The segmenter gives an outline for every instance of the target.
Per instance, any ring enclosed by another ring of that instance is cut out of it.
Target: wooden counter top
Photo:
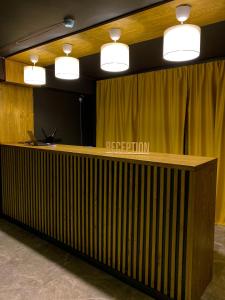
[[[4,145],[38,150],[53,151],[65,153],[83,154],[83,155],[99,157],[103,157],[116,160],[127,160],[129,161],[151,163],[152,165],[167,166],[179,166],[180,168],[187,169],[199,168],[200,167],[207,164],[215,164],[217,160],[216,158],[199,156],[181,155],[162,153],[152,152],[148,154],[140,154],[123,152],[117,153],[109,152],[104,148],[90,147],[67,145],[42,146],[31,146],[17,143],[19,144],[4,144]]]

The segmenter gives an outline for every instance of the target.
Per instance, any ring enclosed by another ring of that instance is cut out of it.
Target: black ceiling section
[[[119,73],[110,73],[100,70],[100,54],[97,54],[81,58],[80,61],[81,74],[95,80],[117,77],[123,75],[133,74],[150,70],[158,69],[177,66],[183,65],[187,65],[187,63],[173,63],[163,60],[162,55],[163,38],[161,38],[156,39],[131,45],[130,48],[130,67],[128,71]],[[201,53],[200,57],[196,60],[190,62],[189,64],[205,61],[217,58],[225,57],[225,40],[224,36],[225,30],[225,22],[222,22],[206,26],[202,28],[201,47]]]
[[[115,0],[111,1],[101,0],[83,0],[79,1],[71,0],[40,0],[36,1],[24,0],[17,1],[13,0],[8,0],[1,3],[1,7],[0,26],[1,30],[0,37],[0,56],[7,56],[31,47],[48,41],[54,39],[100,24],[149,7],[153,5],[160,4],[169,1],[157,0]],[[62,22],[65,16],[71,16],[75,18],[76,25],[74,29],[67,29],[59,22]],[[31,34],[42,32],[39,36],[35,34],[34,38],[19,44],[15,42]],[[44,33],[45,30],[51,27],[52,26],[51,30]],[[52,25],[60,24],[56,26]]]

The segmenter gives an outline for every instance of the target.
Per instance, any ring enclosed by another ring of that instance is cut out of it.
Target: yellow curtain
[[[214,147],[215,116],[216,98],[216,94],[215,94],[217,86],[216,83],[217,79],[215,66],[214,62],[209,64],[201,64],[197,65],[189,66],[188,71],[188,98],[189,102],[188,109],[188,154],[193,155],[215,156]]]
[[[225,141],[225,61],[219,61],[210,63],[190,66],[188,70],[189,95],[188,120],[188,153],[194,155],[214,156],[218,158],[217,187],[216,218],[216,223],[225,224]]]
[[[97,131],[96,143],[97,147],[105,147],[107,141],[113,142],[114,141],[132,141],[136,140],[136,122],[138,108],[137,101],[137,75],[133,76],[129,76],[113,79],[98,81],[97,84],[97,103],[96,107]]]
[[[138,102],[139,106],[138,125],[138,130],[137,135],[140,141],[146,141],[150,143],[150,150],[158,152],[178,153],[182,154],[184,149],[184,134],[186,110],[187,90],[187,67],[179,68],[159,71],[140,74],[138,77]]]
[[[217,192],[216,215],[216,222],[220,224],[225,224],[225,61],[216,63],[216,67],[217,81],[218,88],[216,91],[216,112],[215,135],[215,151],[217,155],[218,159],[217,188]]]
[[[225,224],[225,102],[225,61],[218,61],[209,63],[147,73],[136,76],[131,76],[108,80],[101,81],[97,83],[97,146],[105,146],[105,141],[137,141],[149,141],[151,151],[174,153],[186,153],[194,155],[213,156],[218,158],[216,218],[216,223]]]

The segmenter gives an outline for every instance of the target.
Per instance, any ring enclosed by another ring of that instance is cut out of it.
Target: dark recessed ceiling
[[[110,1],[102,0],[82,0],[78,1],[74,0],[40,0],[36,1],[24,0],[17,1],[13,0],[8,0],[1,4],[0,26],[1,30],[0,35],[0,55],[5,56],[61,36],[101,23],[152,5],[162,2],[167,2],[169,1],[155,0],[114,0]],[[76,23],[76,27],[72,30],[66,29],[62,24],[54,27],[44,34],[36,35],[34,38],[20,44],[15,42],[31,34],[40,32],[45,29],[55,24],[60,23],[66,15],[74,16]]]

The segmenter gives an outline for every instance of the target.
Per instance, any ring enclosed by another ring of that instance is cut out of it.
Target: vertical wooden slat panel
[[[86,204],[85,218],[86,220],[86,229],[85,233],[86,239],[86,247],[85,254],[89,255],[89,220],[90,222],[89,217],[90,219],[89,214],[89,158],[86,158],[85,161],[86,167],[86,171],[85,175],[86,179],[85,185],[86,191],[86,200],[85,198]]]
[[[123,172],[122,174],[123,168],[123,164],[120,160],[119,165],[119,180],[118,178],[119,184],[119,188],[117,198],[118,196],[118,211],[117,209],[118,220],[117,239],[117,270],[120,271],[121,271],[121,266],[122,250],[121,243],[122,237],[121,239],[122,233],[122,196],[123,178],[122,179]]]
[[[128,164],[129,163],[125,162],[124,167],[124,192],[123,203],[124,201],[123,210],[123,234],[122,253],[122,271],[125,275],[126,271],[127,261],[127,239],[127,210],[128,192]]]
[[[31,208],[30,191],[30,185],[31,187],[30,180],[31,176],[30,171],[30,152],[28,149],[27,153],[27,155],[25,151],[26,161],[26,181],[27,189],[26,187],[27,193],[27,207],[28,221],[28,225],[31,226]],[[16,180],[15,183],[14,189],[16,189]],[[14,174],[16,174],[15,170],[14,169]],[[14,161],[14,165],[15,167],[15,163]]]
[[[35,167],[35,190],[34,188],[35,196],[35,200],[36,216],[36,221],[35,225],[38,230],[39,230],[39,201],[38,184],[38,158],[37,151],[34,151]],[[21,198],[20,201],[21,203]]]
[[[15,169],[14,154],[13,147],[11,150],[11,166],[12,174],[11,185],[12,197],[13,213],[13,218],[15,219],[17,218],[16,203],[16,192],[15,188],[16,184],[16,176]],[[28,221],[29,223],[29,218]]]
[[[25,182],[26,180],[26,172],[25,174],[26,166],[26,162],[25,151],[26,150],[22,149],[22,170],[23,174],[22,181],[23,200],[23,223],[26,224],[28,223],[27,218],[27,202],[26,189],[27,191]]]
[[[112,251],[111,244],[111,236],[112,230],[111,226],[112,214],[112,162],[110,159],[109,164],[109,172],[108,183],[109,187],[108,202],[108,222],[107,227],[108,229],[107,234],[107,238],[108,242],[107,245],[108,249],[107,258],[107,262],[108,266],[111,266],[111,249]]]
[[[98,245],[97,235],[98,229],[97,211],[97,207],[98,201],[97,203],[98,193],[98,185],[97,187],[98,181],[98,171],[97,167],[98,165],[98,161],[96,157],[95,160],[95,165],[94,176],[95,180],[94,185],[94,258],[97,259],[98,249],[97,251]]]
[[[85,180],[85,159],[83,156],[81,159],[81,180],[82,184],[81,189],[81,224],[82,232],[81,230],[82,253],[85,253],[85,210]]]
[[[0,149],[1,153],[0,151],[1,168],[1,177],[2,191],[2,212],[5,214],[7,214],[6,201],[7,203],[6,199],[7,199],[6,193],[5,180],[6,176],[5,159],[5,147],[1,147]],[[3,173],[4,175],[3,177],[2,175]]]
[[[48,152],[45,152],[44,150],[44,177],[43,175],[44,181],[45,182],[44,185],[45,185],[44,190],[44,201],[45,219],[45,234],[49,235],[49,221],[50,217],[49,204],[49,165]]]
[[[45,222],[45,234],[49,235],[49,220],[50,216],[49,209],[49,192],[50,194],[49,187],[49,163],[48,152],[45,152],[44,150],[44,176],[43,176],[45,184],[44,191],[44,204]]]
[[[32,229],[33,225],[33,203],[32,186],[32,160],[31,151],[29,148],[28,153],[28,174],[29,172],[28,179],[28,194],[29,208],[29,212],[30,220],[29,224]],[[17,183],[16,181],[15,191],[16,189],[16,195],[17,193]],[[16,159],[14,159],[14,165],[16,165]],[[17,219],[18,217],[18,210],[17,212]],[[16,170],[15,173],[16,175]],[[17,203],[17,198],[16,201]]]
[[[37,165],[37,152],[35,151],[33,151],[33,153],[34,165],[33,163],[34,168],[33,172],[34,176],[33,185],[34,191],[34,195],[35,195],[34,199],[35,205],[34,203],[35,209],[35,228],[38,229],[39,220],[38,209],[38,193],[37,188],[38,190],[37,183],[38,182],[37,179],[38,168]],[[18,162],[18,168],[19,170],[20,161],[19,159]],[[19,198],[19,202],[21,201]],[[19,189],[19,184],[18,187]]]
[[[71,210],[72,212],[70,197],[70,171],[71,163],[70,158],[71,156],[67,154],[66,157],[66,195],[67,211],[66,215],[67,225],[66,232],[67,230],[66,236],[67,234],[67,238],[66,240],[68,245],[71,246],[72,246],[71,239]]]
[[[182,279],[183,265],[183,251],[184,231],[184,221],[185,223],[184,217],[185,197],[185,171],[181,171],[181,185],[180,208],[180,217],[179,240],[179,245],[178,264],[178,270],[177,281],[178,279],[177,286],[178,284],[177,293],[177,299],[182,299],[182,282],[181,277]]]
[[[52,187],[52,202],[53,208],[52,206],[53,214],[53,222],[52,226],[53,232],[53,236],[56,240],[57,236],[57,185],[56,180],[57,168],[56,169],[57,160],[56,162],[57,154],[53,153],[52,156],[52,182],[53,180]]]
[[[73,176],[72,191],[72,195],[71,200],[73,204],[73,212],[74,220],[71,225],[73,227],[72,231],[74,231],[74,247],[77,251],[78,247],[78,215],[77,217],[78,211],[78,194],[77,173],[78,166],[77,161],[77,156],[74,156],[73,161],[73,169],[74,167]],[[71,171],[72,173],[72,169],[71,167]]]
[[[153,180],[153,190],[152,215],[152,232],[151,243],[152,247],[151,258],[151,285],[152,289],[154,287],[155,279],[155,262],[156,244],[156,221],[157,223],[156,217],[157,211],[156,213],[157,205],[157,167],[154,167]]]
[[[35,228],[35,218],[36,214],[35,207],[35,203],[34,186],[34,180],[35,182],[34,173],[34,163],[33,152],[34,151],[30,150],[30,182],[30,194],[31,208],[32,220],[31,227],[34,228]],[[17,182],[17,190],[18,188],[18,180]],[[19,214],[19,211],[18,212]]]
[[[4,155],[4,169],[3,169],[5,176],[2,175],[2,178],[4,178],[4,197],[3,201],[5,209],[5,214],[8,215],[9,215],[9,203],[8,186],[7,182],[8,180],[8,176],[7,159],[7,149],[8,148],[4,147],[4,153],[1,154]]]
[[[44,189],[45,189],[43,185],[45,184],[44,173],[44,154],[41,150],[40,154],[41,158],[41,163],[39,167],[40,169],[39,179],[40,191],[40,214],[41,232],[44,233],[45,231],[45,217],[44,200]]]
[[[47,192],[48,189],[46,184],[47,182],[47,154],[44,150],[43,155],[43,176],[42,180],[43,184],[43,193],[42,200],[43,206],[42,204],[43,209],[44,219],[44,225],[43,230],[44,228],[44,233],[47,234],[48,232],[47,218],[48,210],[47,201],[48,203]]]
[[[138,222],[138,202],[139,184],[138,180],[139,178],[139,165],[137,164],[133,167],[135,167],[135,188],[134,199],[133,218],[134,225],[133,228],[133,247],[132,251],[133,253],[132,266],[133,278],[136,279],[137,277],[137,240]]]
[[[103,161],[104,167],[104,194],[103,198],[104,200],[103,207],[104,205],[103,214],[103,263],[106,264],[107,262],[107,218],[107,206],[108,202],[107,193],[107,186],[108,188],[107,181],[108,176],[107,164],[107,160],[105,160]]]
[[[8,152],[6,147],[5,152],[5,177],[4,175],[5,179],[5,194],[7,201],[4,201],[5,203],[7,215],[9,215],[10,211],[9,213],[9,203],[10,201],[8,189],[9,188],[8,183],[9,172],[8,165]]]
[[[172,238],[171,258],[170,256],[171,262],[171,273],[170,292],[170,297],[173,298],[174,298],[175,293],[175,269],[176,249],[176,242],[177,236],[176,232],[177,212],[177,207],[178,187],[178,171],[176,168],[174,171],[174,177],[173,196],[173,201],[172,228],[172,235],[171,240]]]
[[[11,157],[10,148],[8,148],[8,153],[7,157],[8,161],[7,167],[9,171],[8,174],[7,182],[8,188],[9,204],[9,214],[12,218],[13,217],[12,204],[12,197],[11,180],[11,175],[12,177],[11,173],[12,173],[10,161],[11,161]],[[23,212],[23,223],[24,221],[24,210]],[[24,204],[22,207],[24,208]],[[23,173],[22,174],[23,176]]]
[[[44,221],[43,212],[43,206],[42,208],[43,202],[43,174],[42,176],[43,168],[43,156],[41,151],[39,152],[37,152],[37,154],[39,158],[39,175],[38,179],[39,193],[39,221],[40,231],[43,232],[43,225]]]
[[[112,266],[115,270],[116,264],[116,242],[117,220],[117,182],[117,163],[115,160],[114,165],[114,174],[113,191],[113,198],[112,215]]]
[[[28,175],[29,177],[28,172],[28,161],[27,152],[24,148],[24,175],[25,173],[24,182],[24,189],[26,202],[25,209],[26,219],[26,223],[29,227],[30,220],[29,209],[29,203],[28,186]]]
[[[63,169],[63,154],[61,154],[59,155],[60,159],[60,174],[59,172],[60,180],[59,186],[60,192],[60,207],[59,211],[60,215],[60,241],[63,242],[64,238],[64,217],[63,219],[64,214],[64,210],[63,193],[63,180],[64,176]]]
[[[70,210],[69,214],[70,222],[70,237],[71,247],[75,248],[75,243],[76,229],[77,227],[75,222],[76,214],[76,208],[75,210],[77,200],[75,191],[77,190],[76,188],[76,184],[74,179],[75,173],[75,158],[72,156],[70,156],[69,166],[68,167],[69,177],[68,182],[69,180],[70,198],[69,197],[70,205]]]
[[[39,176],[40,194],[40,224],[41,232],[44,233],[45,233],[45,208],[44,210],[45,201],[44,196],[45,198],[44,192],[45,188],[44,185],[46,185],[44,174],[44,154],[46,154],[42,151],[41,150],[40,157],[40,172]],[[39,156],[39,152],[38,150],[38,154]]]
[[[13,217],[12,204],[12,196],[11,181],[12,172],[11,167],[10,160],[11,162],[11,158],[10,147],[8,150],[8,163],[7,168],[9,169],[8,176],[8,192],[10,201],[9,202],[9,213],[11,217]],[[23,212],[23,216],[24,218],[24,213]],[[23,218],[23,223],[24,221],[24,220]]]
[[[43,178],[42,174],[43,170],[43,156],[41,151],[39,152],[37,152],[37,154],[39,158],[39,167],[38,165],[39,171],[38,183],[39,189],[39,221],[40,231],[43,232],[43,224],[44,220],[43,215],[43,210],[42,206],[43,196]]]
[[[78,159],[77,178],[78,186],[78,209],[77,213],[78,219],[78,250],[81,251],[81,166],[80,157],[76,158]]]
[[[10,206],[10,215],[13,219],[13,208],[12,193],[12,187],[11,189],[12,181],[12,167],[10,163],[8,163],[9,171],[9,176],[8,180],[9,188]],[[9,148],[8,162],[11,162],[11,148]]]
[[[164,188],[164,168],[160,168],[160,192],[158,201],[159,207],[159,213],[158,217],[159,219],[158,240],[158,244],[157,263],[157,290],[160,291],[162,283],[161,284],[162,266],[162,256],[163,230],[163,206]]]
[[[48,152],[47,151],[45,157],[46,159],[45,164],[46,168],[45,173],[45,179],[47,184],[46,185],[45,193],[46,203],[45,202],[46,208],[46,233],[49,237],[51,234],[50,228],[51,218],[50,200],[51,198],[51,181],[50,168],[51,154]]]
[[[56,154],[56,186],[56,196],[57,200],[56,211],[56,217],[57,235],[57,239],[60,240],[60,155],[58,154]]]
[[[67,155],[65,154],[63,154],[62,161],[62,168],[63,178],[62,182],[63,186],[62,187],[63,191],[63,195],[62,199],[63,203],[63,242],[66,243],[67,243],[67,188],[66,183],[67,179],[66,175],[67,175],[66,165]]]
[[[132,238],[133,214],[133,164],[130,164],[129,189],[129,193],[128,216],[128,233],[127,252],[127,272],[128,276],[131,276],[132,264]]]
[[[10,215],[10,208],[9,210],[10,204],[9,189],[8,181],[9,175],[8,160],[8,150],[6,147],[5,156],[5,175],[6,173],[5,178],[5,186],[7,201],[7,203],[5,203],[7,210],[7,214]]]
[[[150,204],[151,186],[151,168],[149,165],[147,168],[147,187],[146,206],[146,226],[145,245],[145,285],[149,285],[149,262],[151,258],[149,256],[150,230]]]
[[[93,226],[93,217],[94,213],[93,206],[93,160],[94,159],[90,158],[90,256],[93,257],[93,231],[94,233]]]
[[[138,264],[139,268],[138,279],[141,283],[142,282],[143,268],[142,269],[143,263],[144,245],[144,226],[145,222],[144,213],[144,205],[146,200],[145,197],[145,174],[145,168],[142,164],[141,169],[141,184],[140,203],[140,216],[139,221],[140,231],[139,250],[139,256],[138,254],[139,259]]]
[[[10,184],[11,202],[11,216],[15,219],[16,217],[14,201],[14,193],[15,179],[14,172],[13,155],[13,150],[11,147],[9,151],[10,153],[10,163],[11,161],[10,168],[10,182],[11,180]]]
[[[22,149],[19,149],[19,153],[20,161],[20,165],[19,167],[20,173],[19,175],[21,179],[20,184],[20,199],[21,215],[21,222],[24,223],[24,205],[23,188],[23,164]],[[10,195],[8,192],[8,196],[10,200]],[[10,213],[10,209],[9,211],[9,215],[11,215]],[[10,169],[9,170],[10,172]],[[9,173],[8,174],[9,176]],[[10,205],[10,202],[9,203]]]
[[[98,181],[99,179],[98,192],[99,190],[98,197],[98,238],[98,254],[99,260],[101,263],[102,259],[102,229],[103,224],[102,219],[102,185],[103,181],[102,166],[102,159],[100,159],[99,162],[99,174]]]
[[[168,169],[167,172],[167,182],[166,201],[166,210],[165,219],[166,217],[165,224],[165,249],[164,268],[164,294],[167,295],[168,293],[168,278],[169,276],[168,271],[169,273],[168,268],[170,258],[169,253],[169,226],[170,210],[170,206],[171,180],[171,169]]]
[[[49,161],[50,159],[49,166],[50,186],[49,203],[50,216],[49,221],[49,229],[50,235],[54,237],[54,199],[55,201],[53,194],[54,196],[53,187],[54,180],[53,173],[53,167],[54,157],[52,153],[50,154],[49,155]]]

